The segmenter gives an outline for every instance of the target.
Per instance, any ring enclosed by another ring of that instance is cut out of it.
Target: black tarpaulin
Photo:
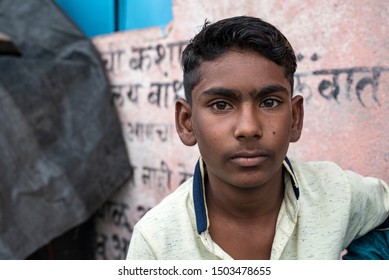
[[[21,55],[0,54],[0,259],[22,259],[64,232],[88,219],[94,212],[110,195],[127,181],[131,175],[129,160],[115,109],[110,101],[110,93],[109,84],[99,55],[90,41],[62,12],[51,0],[0,0],[0,32],[9,36]]]

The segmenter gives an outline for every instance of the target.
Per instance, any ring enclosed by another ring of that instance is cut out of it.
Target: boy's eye
[[[218,110],[225,110],[231,108],[231,104],[230,106],[227,102],[221,101],[217,101],[219,102],[216,102],[212,104],[212,108]]]
[[[278,104],[279,106],[279,101],[270,98],[265,100],[261,103],[261,106],[268,108],[273,108],[277,106]]]

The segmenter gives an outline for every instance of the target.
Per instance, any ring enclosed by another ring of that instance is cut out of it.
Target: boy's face
[[[289,143],[297,141],[301,133],[303,117],[303,100],[301,96],[291,97],[291,86],[284,74],[284,69],[273,62],[251,51],[229,51],[218,59],[208,62],[203,62],[200,67],[201,79],[192,92],[192,106],[182,99],[176,103],[176,123],[178,134],[185,145],[193,145],[197,143],[205,164],[210,179],[243,188],[250,188],[266,184],[279,172],[288,149]]]

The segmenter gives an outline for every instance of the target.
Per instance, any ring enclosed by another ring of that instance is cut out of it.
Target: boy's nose
[[[262,137],[262,125],[258,109],[256,106],[249,104],[242,107],[240,111],[237,115],[235,131],[234,132],[235,137],[239,140],[249,139],[254,138],[258,138],[258,139]]]

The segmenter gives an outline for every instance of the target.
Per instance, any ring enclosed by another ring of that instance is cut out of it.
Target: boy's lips
[[[243,152],[239,152],[235,154],[233,154],[230,158],[231,161],[236,164],[243,167],[252,167],[260,165],[264,161],[268,158],[269,158],[269,153],[258,151],[245,151]]]

